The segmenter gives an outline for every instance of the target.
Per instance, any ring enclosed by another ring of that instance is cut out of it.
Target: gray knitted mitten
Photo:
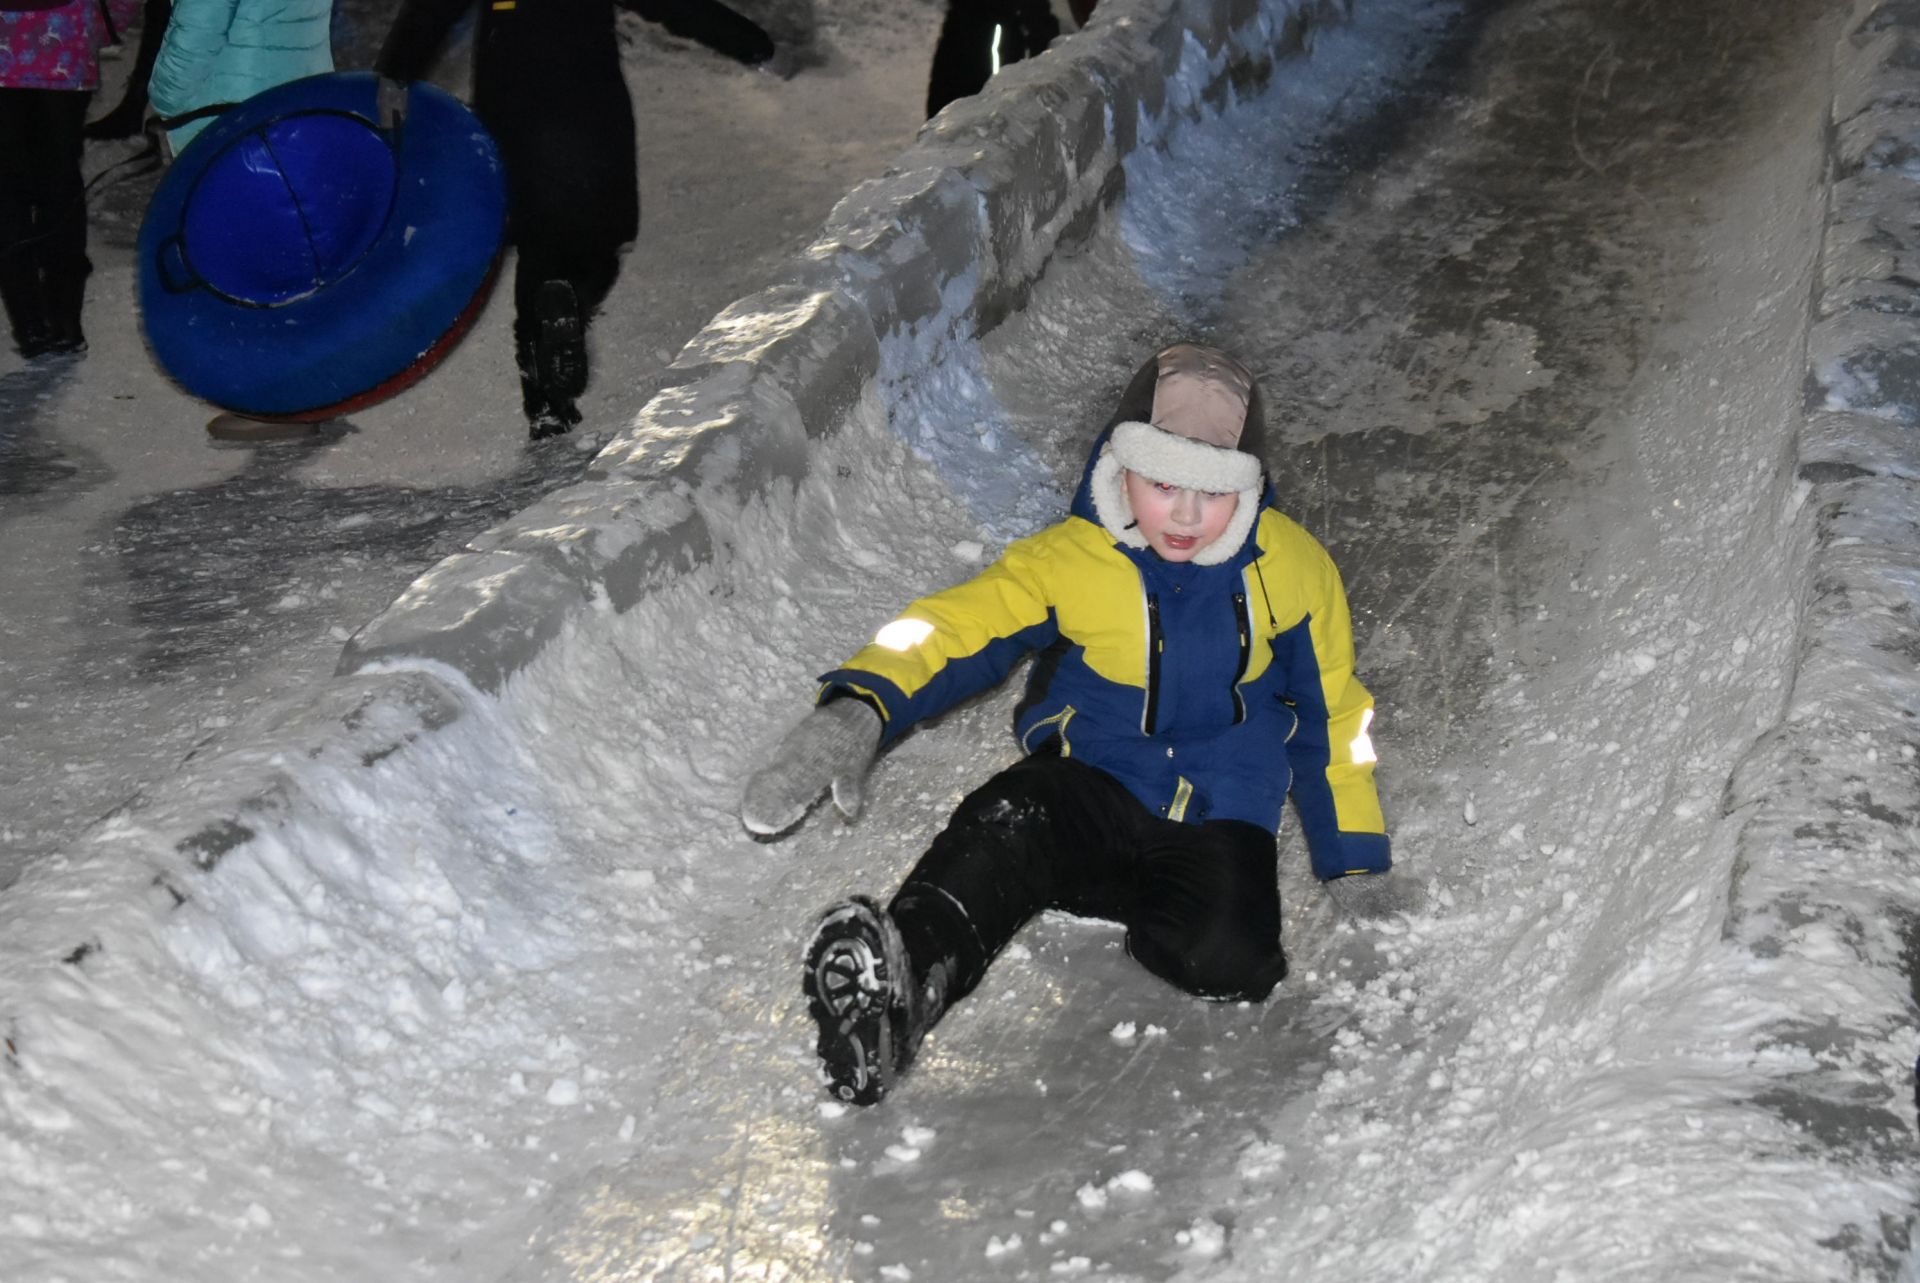
[[[1351,875],[1326,881],[1322,885],[1342,915],[1362,923],[1380,922],[1398,915],[1418,913],[1425,907],[1429,890],[1424,882],[1403,872],[1389,872]]]
[[[850,820],[860,811],[865,777],[875,755],[884,728],[880,717],[869,704],[848,697],[815,708],[782,739],[762,767],[747,782],[741,806],[741,818],[748,831],[765,835],[780,833],[798,822],[817,799],[830,788],[835,806]]]

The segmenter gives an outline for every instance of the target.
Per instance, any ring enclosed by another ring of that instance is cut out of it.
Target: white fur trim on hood
[[[1122,422],[1114,427],[1109,443],[1121,466],[1160,483],[1212,493],[1234,493],[1259,487],[1262,465],[1257,458],[1239,451],[1222,448],[1142,422]]]
[[[1260,462],[1252,456],[1207,445],[1135,421],[1118,424],[1095,464],[1089,483],[1092,505],[1104,529],[1124,546],[1141,550],[1150,546],[1137,528],[1123,481],[1123,471],[1134,471],[1165,484],[1215,493],[1235,493],[1239,500],[1232,518],[1220,537],[1192,558],[1194,565],[1222,564],[1240,551],[1259,514],[1262,474]],[[1171,475],[1163,459],[1188,466]],[[1129,440],[1124,447],[1121,440],[1124,433]],[[1190,457],[1187,451],[1204,452]]]

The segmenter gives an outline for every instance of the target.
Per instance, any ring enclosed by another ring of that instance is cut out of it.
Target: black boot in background
[[[588,375],[584,317],[574,287],[566,280],[545,280],[538,289],[531,347],[532,387],[528,388],[528,357],[522,352],[523,396],[527,404],[531,438],[536,440],[565,434],[582,420],[575,401],[584,392]]]
[[[30,253],[31,244],[24,242],[0,251],[0,305],[4,305],[14,345],[22,357],[32,359],[50,350],[53,334],[37,264]]]
[[[539,440],[566,434],[582,419],[572,397],[557,393],[546,382],[538,345],[531,337],[522,337],[516,342],[516,360],[522,388],[523,410],[529,426],[530,439]]]
[[[546,409],[546,397],[539,381],[538,364],[532,339],[519,333],[523,327],[516,323],[516,364],[520,379],[525,417],[531,422]]]
[[[541,285],[538,297],[538,329],[536,344],[541,383],[551,400],[560,399],[571,402],[584,392],[588,376],[584,318],[573,285],[566,280],[548,280]]]
[[[87,342],[82,327],[82,316],[86,280],[92,269],[89,260],[82,258],[77,262],[46,268],[43,272],[43,291],[50,338],[47,352],[59,354],[83,354],[87,349]]]

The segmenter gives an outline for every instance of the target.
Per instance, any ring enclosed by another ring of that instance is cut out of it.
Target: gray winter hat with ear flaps
[[[1111,433],[1090,479],[1094,508],[1104,527],[1123,545],[1143,549],[1149,546],[1136,528],[1121,473],[1131,471],[1163,484],[1215,493],[1235,493],[1241,499],[1223,536],[1193,557],[1195,565],[1221,564],[1238,553],[1257,518],[1264,484],[1263,413],[1257,383],[1248,368],[1219,350],[1184,341],[1163,349],[1143,365],[1130,382],[1110,423]]]

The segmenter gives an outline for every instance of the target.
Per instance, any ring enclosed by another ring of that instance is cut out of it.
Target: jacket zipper
[[[1021,739],[1022,749],[1031,753],[1034,736],[1044,730],[1050,730],[1058,736],[1060,743],[1060,756],[1071,757],[1071,747],[1066,734],[1067,728],[1077,711],[1074,706],[1069,704],[1058,713],[1036,722]]]
[[[1237,626],[1239,630],[1239,654],[1235,672],[1230,684],[1235,711],[1234,724],[1239,724],[1245,721],[1247,711],[1241,688],[1250,660],[1252,630],[1249,618],[1247,598],[1245,592],[1236,592],[1233,597]]]
[[[1149,592],[1146,599],[1147,615],[1147,684],[1142,723],[1142,732],[1150,737],[1155,733],[1163,640],[1157,595]]]

